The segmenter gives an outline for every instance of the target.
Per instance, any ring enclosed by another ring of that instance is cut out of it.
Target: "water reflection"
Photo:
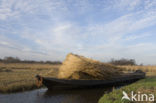
[[[0,94],[0,103],[97,103],[99,99],[103,94],[108,92],[111,91],[111,88],[97,88],[93,89],[85,89],[69,90],[57,90],[49,91],[46,89],[41,89],[25,92],[20,93],[6,94]]]
[[[54,97],[56,98],[56,103],[97,103],[98,99],[107,91],[107,92],[111,90],[112,89],[103,89],[99,88],[101,89],[95,88],[97,89],[85,89],[75,90],[71,90],[55,91],[47,91],[44,95],[45,98]]]

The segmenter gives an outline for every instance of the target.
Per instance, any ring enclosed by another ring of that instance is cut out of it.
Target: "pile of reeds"
[[[114,77],[121,76],[119,75],[123,73],[122,72],[120,68],[110,64],[104,63],[102,63],[98,61],[94,60],[81,56],[70,53],[71,54],[68,54],[65,60],[62,65],[59,69],[58,78],[73,79],[108,79],[106,80],[111,79]]]

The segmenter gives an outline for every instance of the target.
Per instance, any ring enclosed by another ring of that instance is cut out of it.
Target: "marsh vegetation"
[[[123,87],[119,89],[115,89],[111,92],[107,94],[105,94],[99,99],[99,103],[119,103],[123,102],[121,100],[123,96],[123,91],[127,91],[125,92],[128,93],[129,96],[131,92],[134,91],[135,93],[144,94],[153,94],[155,98],[154,100],[156,100],[156,77],[148,77],[144,79],[130,85],[126,86]],[[126,101],[123,103],[138,103],[138,102],[138,101]],[[152,102],[148,101],[141,101],[143,102],[139,102],[140,103],[155,103],[155,101]],[[138,98],[138,96],[135,97]],[[145,98],[143,99],[145,100]]]
[[[27,63],[0,63],[0,92],[4,93],[20,91],[23,91],[32,89],[37,88],[36,83],[35,75],[38,74],[43,75],[50,71],[52,72],[52,76],[54,76],[54,78],[57,74],[58,69],[60,65],[48,64],[41,64],[35,63],[31,64]]]

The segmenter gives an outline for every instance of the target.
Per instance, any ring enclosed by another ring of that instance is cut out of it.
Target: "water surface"
[[[61,90],[57,91],[53,90],[54,91],[49,91],[46,89],[39,89],[31,91],[23,92],[19,93],[5,94],[0,94],[0,103],[97,103],[99,99],[103,94],[111,91],[111,88],[97,88],[95,89],[84,89],[68,90]]]

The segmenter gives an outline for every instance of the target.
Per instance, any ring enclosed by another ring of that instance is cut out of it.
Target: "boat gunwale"
[[[70,84],[74,85],[72,84],[77,85],[90,85],[88,84],[93,85],[108,84],[121,82],[130,81],[141,79],[145,78],[145,73],[143,72],[139,73],[128,73],[128,75],[126,75],[126,74],[119,77],[108,80],[94,80],[80,79],[76,80],[78,79],[63,79],[53,78],[47,77],[43,77],[44,80],[54,82],[65,84],[69,84],[70,86]]]

